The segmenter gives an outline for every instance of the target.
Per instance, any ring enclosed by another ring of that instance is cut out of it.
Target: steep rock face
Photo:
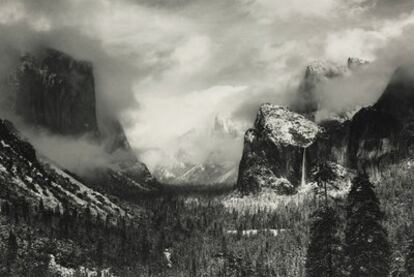
[[[13,87],[14,93],[15,112],[19,115],[29,124],[45,128],[56,134],[62,135],[81,136],[88,134],[100,141],[104,141],[107,151],[111,153],[121,149],[130,151],[130,146],[120,123],[115,116],[108,114],[101,114],[99,119],[97,115],[95,83],[92,63],[85,61],[79,61],[64,53],[50,48],[43,48],[35,52],[22,56],[15,77],[15,81]]]
[[[343,166],[348,166],[348,145],[350,130],[350,121],[326,120],[327,121],[320,122],[319,125],[321,127],[322,131],[315,142],[309,147],[307,151],[309,167],[316,165],[316,163],[322,159],[332,161]]]
[[[65,54],[51,49],[43,49],[36,56],[26,55],[21,58],[21,63],[16,75],[16,112],[23,117],[24,120],[31,124],[39,125],[59,134],[66,135],[81,135],[90,132],[95,134],[98,130],[95,105],[95,88],[93,70],[91,63],[83,61],[77,61]]]
[[[401,123],[389,114],[378,110],[372,107],[368,107],[360,110],[353,118],[351,122],[348,147],[349,167],[352,168],[366,171],[373,176],[378,176],[379,170],[385,166],[390,164],[398,157],[397,152],[398,152],[399,136],[401,129]]]
[[[397,119],[405,124],[406,123],[413,120],[414,112],[414,80],[413,65],[404,65],[406,66],[401,66],[395,70],[388,85],[383,93],[376,103],[372,107],[383,112],[388,113]]]
[[[378,179],[383,171],[393,164],[397,163],[413,154],[414,150],[414,77],[410,66],[403,66],[396,70],[382,95],[374,105],[361,109],[348,119],[339,118],[322,121],[315,125],[318,130],[317,135],[313,136],[306,143],[298,144],[296,139],[292,144],[291,128],[292,124],[300,115],[289,112],[282,108],[274,109],[278,112],[265,112],[272,106],[266,105],[260,109],[254,128],[246,132],[244,153],[240,165],[238,185],[240,190],[250,192],[267,183],[274,183],[281,178],[285,178],[295,185],[302,174],[299,171],[300,165],[301,147],[306,147],[306,153],[304,157],[308,170],[314,167],[318,161],[325,160],[334,165],[352,170],[365,171],[374,179]],[[295,132],[303,133],[300,127],[310,125],[302,123],[294,127]]]
[[[246,193],[258,191],[265,187],[271,188],[281,192],[290,193],[294,191],[294,187],[298,186],[301,180],[303,160],[306,157],[304,153],[305,149],[311,145],[317,138],[321,131],[320,127],[311,121],[301,115],[291,112],[287,108],[275,105],[267,104],[263,104],[260,108],[253,129],[249,129],[245,134],[245,138],[243,154],[239,167],[239,173],[237,185],[238,189],[244,193]]]
[[[324,132],[310,148],[308,152],[309,160],[314,161],[322,159],[332,161],[348,168],[366,172],[375,179],[379,178],[382,171],[390,165],[400,161],[413,153],[414,137],[414,107],[414,79],[409,66],[398,67],[394,73],[389,83],[381,96],[374,105],[360,109],[351,119],[343,121],[331,120],[319,123],[324,128]]]
[[[149,191],[156,181],[151,175],[147,167],[137,159],[130,146],[121,124],[115,117],[107,115],[101,115],[102,118],[97,118],[95,84],[92,64],[88,62],[75,60],[71,56],[53,49],[43,48],[37,52],[22,56],[15,77],[13,98],[15,105],[14,110],[28,124],[45,128],[55,134],[74,138],[87,135],[98,144],[102,144],[107,152],[111,154],[113,164],[107,168],[101,168],[94,173],[84,177],[91,183],[100,184],[102,190],[108,184],[125,184],[139,191]],[[123,186],[118,186],[120,191]]]
[[[414,126],[413,122],[414,110],[414,77],[411,72],[410,67],[404,66],[398,68],[394,73],[390,81],[382,95],[374,105],[370,107],[361,109],[352,119],[350,125],[350,135],[348,148],[349,154],[349,167],[365,170],[372,175],[378,176],[380,171],[387,166],[400,160],[408,156],[413,152],[414,134]]]

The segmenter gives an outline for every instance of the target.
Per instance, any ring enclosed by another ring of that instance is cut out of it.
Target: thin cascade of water
[[[302,166],[301,185],[304,186],[306,183],[306,148],[303,148]]]

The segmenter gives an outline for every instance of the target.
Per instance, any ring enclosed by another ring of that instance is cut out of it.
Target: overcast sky
[[[266,101],[283,104],[288,93],[294,90],[306,64],[316,60],[326,60],[344,64],[349,56],[376,61],[390,54],[388,50],[398,53],[399,46],[407,44],[414,25],[414,2],[410,0],[194,0],[25,0],[2,0],[0,4],[0,17],[1,31],[15,43],[27,47],[40,36],[49,43],[79,58],[89,59],[94,62],[97,75],[99,93],[103,94],[109,107],[121,116],[132,144],[152,167],[156,161],[144,153],[149,149],[163,149],[171,152],[171,141],[194,128],[209,129],[216,115],[227,117],[240,124],[252,124],[258,105]],[[241,150],[241,141],[232,146]]]

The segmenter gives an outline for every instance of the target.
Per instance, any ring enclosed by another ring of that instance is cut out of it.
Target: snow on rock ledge
[[[320,129],[318,125],[299,114],[290,111],[285,107],[266,103],[262,105],[260,108],[255,124],[256,129],[262,130],[263,135],[267,136],[276,145],[280,144],[285,145],[290,145],[304,147],[308,147],[314,140],[316,136],[320,131]]]
[[[313,143],[322,131],[318,125],[303,116],[293,112],[284,107],[270,104],[263,104],[260,108],[256,119],[254,128],[250,129],[246,132],[243,153],[239,168],[239,175],[237,185],[238,189],[244,194],[255,192],[259,192],[262,188],[270,188],[281,194],[289,194],[294,193],[301,180],[303,162],[306,157],[305,149]]]

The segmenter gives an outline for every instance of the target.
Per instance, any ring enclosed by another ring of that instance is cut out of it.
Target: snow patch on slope
[[[70,197],[80,205],[86,207],[88,204],[93,206],[95,209],[96,215],[101,214],[101,215],[114,214],[120,213],[121,217],[122,216],[126,215],[125,211],[112,202],[105,196],[91,189],[75,179],[71,176],[59,168],[54,165],[50,164],[49,165],[56,173],[65,178],[74,185],[78,186],[78,193],[85,196],[89,200],[88,202],[80,198],[76,195],[71,193],[66,193]],[[57,185],[55,182],[51,184]]]

